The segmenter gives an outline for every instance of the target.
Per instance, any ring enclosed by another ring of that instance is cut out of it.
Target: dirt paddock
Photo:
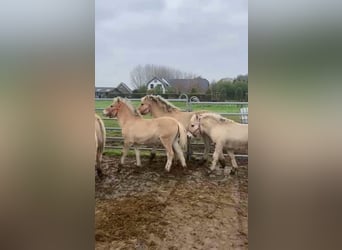
[[[231,176],[225,176],[220,168],[215,173],[208,175],[206,165],[201,165],[196,161],[189,161],[187,170],[183,170],[181,166],[172,166],[170,174],[164,171],[165,157],[159,156],[151,164],[147,158],[142,158],[143,167],[134,167],[135,158],[128,158],[126,164],[118,174],[117,169],[119,157],[104,157],[103,169],[105,176],[102,180],[96,179],[96,189],[95,230],[96,249],[248,249],[248,195],[247,160],[238,160],[240,166],[237,175]]]

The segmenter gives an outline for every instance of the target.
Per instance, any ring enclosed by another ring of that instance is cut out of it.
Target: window
[[[150,84],[150,88],[153,89],[154,88],[154,84]]]

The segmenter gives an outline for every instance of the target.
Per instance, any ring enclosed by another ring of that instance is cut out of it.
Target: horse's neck
[[[210,119],[204,119],[200,122],[201,130],[201,131],[209,135],[210,135],[210,132],[213,126],[216,125],[216,122],[215,122]]]
[[[169,116],[170,113],[169,112],[165,112],[162,107],[161,107],[157,104],[153,104],[152,108],[151,109],[151,115],[154,117],[156,117]]]
[[[118,120],[119,123],[121,127],[125,125],[126,123],[131,121],[135,119],[136,118],[134,114],[133,115],[130,109],[126,106],[122,106],[121,110],[119,111],[117,116]]]

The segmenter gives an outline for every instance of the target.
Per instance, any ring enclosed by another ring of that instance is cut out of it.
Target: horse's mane
[[[157,96],[153,95],[148,95],[144,97],[143,96],[142,101],[143,101],[147,99],[151,100],[155,102],[167,112],[178,111],[180,111],[180,109],[162,97],[158,95]]]
[[[216,113],[204,113],[200,115],[201,119],[211,119],[219,123],[234,123],[234,121],[230,119],[228,119]]]
[[[131,102],[131,101],[126,98],[119,97],[115,97],[113,100],[113,103],[120,101],[121,102],[125,104],[126,104],[126,105],[132,113],[136,116],[142,117],[142,116],[139,111],[135,109]]]

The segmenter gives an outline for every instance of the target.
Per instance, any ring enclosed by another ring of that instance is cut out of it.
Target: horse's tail
[[[101,138],[102,136],[101,140],[103,142],[99,145],[97,146],[99,147],[98,150],[102,153],[104,150],[105,145],[106,141],[106,133],[105,126],[102,119],[97,115],[95,114],[96,119],[99,125],[101,132]]]
[[[181,146],[183,150],[187,150],[187,132],[183,125],[182,124],[178,122],[178,128],[179,140],[180,146]]]

